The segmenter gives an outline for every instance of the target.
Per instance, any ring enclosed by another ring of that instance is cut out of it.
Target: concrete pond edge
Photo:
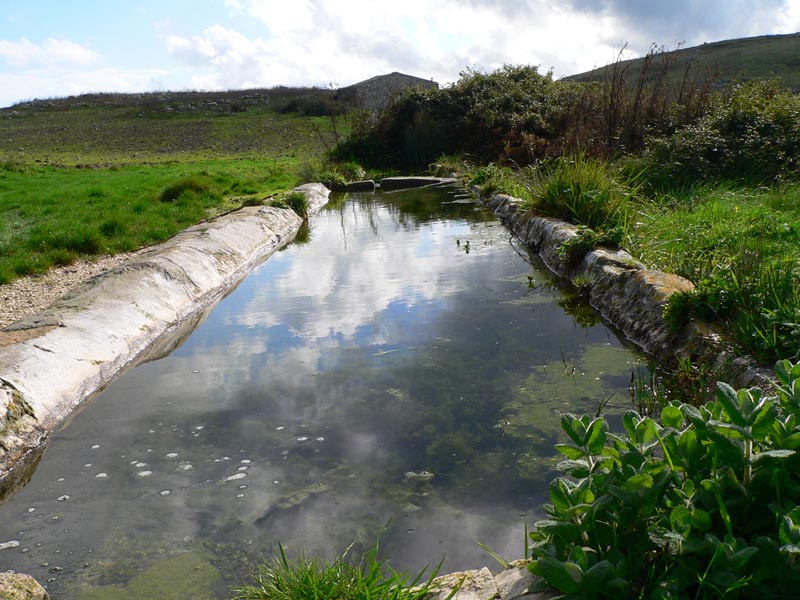
[[[668,364],[675,364],[678,357],[687,357],[711,365],[715,373],[723,373],[734,386],[771,386],[772,370],[762,367],[749,357],[738,356],[731,350],[723,332],[697,322],[689,323],[679,331],[673,331],[663,316],[664,306],[672,293],[693,291],[695,285],[685,278],[672,274],[650,269],[622,249],[595,248],[586,253],[579,264],[573,265],[560,249],[564,243],[579,236],[579,227],[553,218],[536,215],[525,209],[523,200],[504,194],[497,194],[480,199],[529,249],[536,253],[552,272],[579,287],[585,294],[590,304],[609,323],[656,360]]]
[[[36,466],[46,437],[80,405],[107,385],[125,369],[153,355],[154,351],[197,323],[194,318],[227,294],[257,265],[293,240],[304,221],[292,210],[266,206],[246,207],[187,229],[113,269],[85,281],[41,313],[13,323],[0,332],[0,495],[25,483]],[[327,203],[330,192],[323,184],[306,184],[293,190],[307,195],[309,216]]]

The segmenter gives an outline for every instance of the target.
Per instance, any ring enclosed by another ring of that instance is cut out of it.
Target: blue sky
[[[671,48],[736,37],[800,32],[800,0],[439,0],[118,0],[112,1],[0,0],[0,107],[27,99],[71,95],[95,91],[137,92],[164,89],[220,89],[290,85],[343,86],[381,73],[400,71],[446,83],[453,82],[466,67],[490,70],[505,64],[533,64],[562,76],[609,63],[626,43],[628,57],[644,54],[652,44]]]

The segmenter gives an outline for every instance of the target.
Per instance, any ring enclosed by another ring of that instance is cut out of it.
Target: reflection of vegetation
[[[304,245],[310,242],[312,238],[312,231],[308,221],[306,219],[303,223],[297,233],[293,241],[294,244],[299,245]]]
[[[566,294],[557,300],[557,305],[567,314],[571,315],[579,326],[584,327],[592,327],[597,325],[601,322],[601,318],[597,312],[588,302],[583,296],[577,294],[569,295]]]
[[[446,203],[446,200],[451,200],[453,196],[466,195],[466,191],[450,186],[443,187],[437,186],[433,186],[409,190],[399,190],[386,193],[350,194],[359,197],[359,205],[363,210],[368,211],[372,208],[388,206],[389,210],[398,215],[402,225],[411,230],[422,224],[442,219],[453,220],[463,219],[471,223],[480,222],[491,222],[496,221],[490,211],[482,209],[476,210],[476,205],[469,203]],[[340,206],[344,210],[344,203]]]

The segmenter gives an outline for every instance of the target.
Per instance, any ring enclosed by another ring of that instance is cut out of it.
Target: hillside
[[[666,57],[670,62],[670,80],[681,80],[689,67],[694,77],[710,75],[717,85],[723,86],[736,81],[770,78],[777,78],[787,87],[795,91],[800,91],[800,33],[784,35],[775,35],[736,39],[704,44],[699,46],[671,51],[654,56],[654,64],[659,65]],[[608,78],[613,64],[564,78],[566,80],[583,82],[604,80]],[[642,68],[643,58],[619,62],[630,74],[638,74]],[[657,69],[650,67],[649,72],[654,76]]]
[[[334,98],[332,91],[316,88],[282,88],[213,92],[162,92],[135,94],[98,93],[64,98],[25,102],[0,110],[0,161],[28,164],[85,165],[130,164],[207,158],[260,156],[285,157],[314,156],[334,144],[338,133],[333,127],[346,128],[345,118],[335,118],[350,108]]]

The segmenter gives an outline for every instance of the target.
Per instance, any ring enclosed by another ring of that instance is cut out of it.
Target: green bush
[[[308,209],[309,207],[308,200],[305,194],[301,192],[290,192],[292,193],[284,194],[270,201],[268,205],[278,208],[291,209],[299,216],[305,220],[308,216]]]
[[[164,188],[158,199],[163,202],[174,202],[184,194],[188,194],[196,196],[210,191],[210,185],[205,181],[197,177],[187,177],[176,182]]]
[[[350,561],[347,551],[331,562],[322,562],[302,556],[295,560],[288,559],[283,547],[279,545],[279,550],[272,564],[262,567],[253,585],[245,586],[237,590],[236,600],[422,600],[428,593],[429,585],[438,571],[438,566],[427,580],[422,579],[424,571],[409,581],[407,576],[397,573],[377,558],[378,548],[377,544],[356,562]],[[419,585],[416,590],[410,589]]]
[[[538,170],[534,178],[531,206],[546,215],[562,219],[600,231],[607,231],[623,224],[626,203],[635,193],[635,189],[621,182],[619,176],[607,162],[579,156],[574,158],[561,157]]]
[[[562,426],[570,441],[555,447],[566,459],[558,466],[564,475],[550,483],[550,504],[545,507],[549,518],[539,522],[531,533],[532,571],[569,598],[796,598],[800,581],[800,507],[800,381],[800,365],[785,360],[776,363],[777,395],[767,395],[757,388],[737,390],[718,382],[716,400],[699,407],[676,403],[663,406],[659,420],[630,411],[623,416],[624,435],[611,434],[605,419],[562,415]]]
[[[695,122],[679,127],[671,134],[651,137],[648,142],[648,157],[653,171],[652,175],[671,185],[678,181],[691,181],[723,178],[732,180],[765,181],[783,178],[796,178],[800,161],[800,98],[770,82],[750,82],[719,95],[707,114]]]
[[[467,70],[454,85],[440,90],[410,91],[399,98],[383,113],[373,127],[360,129],[336,150],[337,156],[357,157],[373,166],[389,163],[407,169],[423,169],[442,154],[467,153],[482,163],[506,158],[525,165],[540,156],[551,141],[557,137],[563,127],[565,107],[571,104],[579,94],[580,86],[553,80],[551,74],[541,75],[535,66],[507,66],[491,73]]]

